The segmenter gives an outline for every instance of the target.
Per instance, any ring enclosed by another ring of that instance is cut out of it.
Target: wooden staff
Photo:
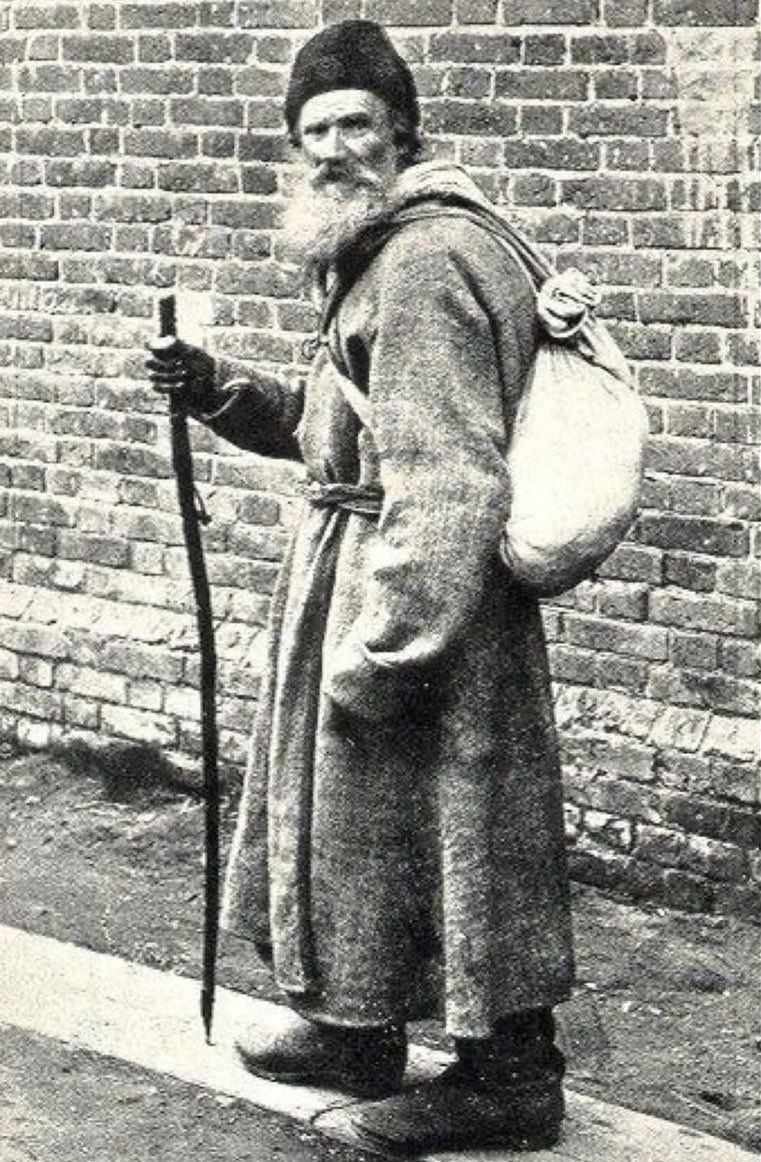
[[[214,1002],[219,923],[219,814],[218,739],[215,708],[217,667],[210,590],[203,548],[200,525],[209,521],[195,488],[186,403],[178,391],[170,392],[170,424],[172,461],[183,528],[188,565],[194,593],[200,657],[200,684],[203,773],[205,809],[205,871],[204,894],[203,969],[200,1006],[207,1044],[211,1042],[211,1028]],[[159,300],[159,332],[162,337],[176,337],[177,328],[175,295],[169,295]]]

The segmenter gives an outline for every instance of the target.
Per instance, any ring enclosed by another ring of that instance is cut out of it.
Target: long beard
[[[385,212],[389,202],[388,185],[373,175],[356,178],[348,177],[339,181],[321,181],[319,175],[315,178],[305,177],[290,197],[283,214],[282,222],[290,251],[296,260],[302,264],[308,277],[316,270],[325,269],[342,249],[353,241],[361,231],[381,218]]]

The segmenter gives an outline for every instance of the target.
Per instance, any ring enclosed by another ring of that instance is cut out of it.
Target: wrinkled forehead
[[[298,122],[298,132],[300,136],[307,129],[339,120],[356,116],[367,116],[373,124],[386,124],[390,121],[388,106],[376,93],[364,89],[335,89],[312,97],[305,102],[300,112]]]

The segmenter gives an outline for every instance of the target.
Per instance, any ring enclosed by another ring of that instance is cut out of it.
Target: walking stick
[[[216,677],[216,658],[210,590],[199,524],[209,521],[195,489],[186,404],[173,392],[170,396],[171,452],[189,571],[194,592],[200,659],[201,722],[205,811],[205,857],[203,967],[200,1007],[207,1043],[211,1043],[211,1030],[215,991],[215,979],[219,921],[219,813],[218,742],[215,711]],[[176,300],[173,294],[159,300],[159,332],[163,337],[176,335]]]

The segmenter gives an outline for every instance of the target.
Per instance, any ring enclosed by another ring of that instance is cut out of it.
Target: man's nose
[[[350,155],[345,138],[341,129],[339,126],[332,126],[327,129],[320,142],[320,152],[321,160],[326,161],[343,159]]]

